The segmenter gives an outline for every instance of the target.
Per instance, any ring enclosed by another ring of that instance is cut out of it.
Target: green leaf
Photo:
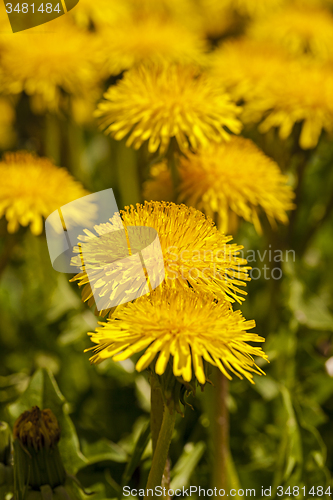
[[[290,290],[289,306],[298,322],[312,329],[333,331],[333,316],[322,298],[316,295],[309,296],[309,298],[305,297],[305,288],[303,284],[296,279],[291,279]]]
[[[17,401],[8,407],[9,418],[12,426],[16,420],[24,411],[29,410],[34,406],[38,406],[41,409],[49,408],[53,412],[57,419],[61,432],[61,438],[59,444],[59,449],[66,471],[70,474],[76,474],[79,469],[87,465],[88,461],[80,451],[78,438],[73,423],[68,415],[68,411],[65,399],[61,393],[53,376],[48,370],[43,369],[39,369],[33,376],[27,389]]]
[[[290,393],[286,387],[281,386],[281,393],[285,415],[285,424],[279,455],[279,464],[277,464],[276,471],[273,483],[273,491],[277,486],[289,481],[291,485],[291,477],[300,479],[302,464],[303,466],[303,458],[302,443],[298,424],[292,402]]]
[[[256,382],[254,386],[254,388],[266,401],[270,401],[276,397],[279,393],[280,391],[279,384],[271,377],[267,375],[268,376],[262,377],[258,377],[256,378]]]
[[[90,464],[96,463],[104,461],[111,461],[120,463],[124,463],[128,461],[128,456],[126,452],[118,445],[106,439],[102,439],[94,443],[84,443],[82,447],[82,451],[88,460]]]
[[[173,469],[173,476],[170,487],[174,490],[180,488],[185,487],[189,485],[190,478],[198,464],[206,448],[205,442],[201,441],[196,443],[187,443],[181,456],[175,465]]]
[[[148,444],[150,436],[150,422],[148,421],[143,427],[139,437],[134,448],[133,453],[130,460],[127,465],[122,478],[122,487],[128,484],[136,468],[139,464],[142,456]]]

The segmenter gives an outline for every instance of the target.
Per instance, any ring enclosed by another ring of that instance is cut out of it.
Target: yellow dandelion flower
[[[147,200],[162,201],[172,201],[174,198],[174,191],[172,177],[169,169],[166,160],[152,166],[150,170],[150,176],[151,178],[144,182],[143,187],[143,198]]]
[[[215,294],[219,298],[227,299],[231,302],[245,300],[238,294],[247,295],[239,286],[245,286],[245,281],[249,281],[247,263],[245,259],[238,257],[240,250],[244,247],[234,244],[228,244],[233,238],[218,231],[212,220],[205,217],[200,211],[181,205],[163,202],[145,202],[144,205],[137,204],[136,208],[127,206],[121,213],[125,227],[146,226],[155,229],[158,234],[164,261],[165,275],[165,282],[163,286],[180,290],[189,286],[198,291],[204,292],[209,291]],[[115,284],[120,282],[113,271],[109,274],[107,267],[110,262],[119,259],[118,247],[115,243],[115,229],[119,229],[119,217],[107,223],[93,227],[100,238],[85,230],[87,236],[82,235],[79,239],[84,242],[91,240],[92,245],[97,244],[96,251],[88,252],[81,267],[82,271],[70,281],[78,281],[78,285],[83,287],[82,297],[90,306],[95,303],[94,294],[102,298],[104,305],[102,315],[108,308],[107,299],[113,299]],[[81,255],[73,259],[73,265],[80,267]],[[137,276],[136,266],[132,269],[127,269],[127,274]],[[97,251],[99,257],[98,265],[94,265]],[[85,269],[87,265],[90,269],[89,277]],[[81,249],[77,248],[75,252],[79,253]]]
[[[290,5],[273,15],[258,21],[252,25],[248,34],[262,43],[273,42],[281,45],[293,54],[298,55],[305,53],[309,53],[321,58],[325,58],[332,52],[333,42],[333,16],[329,10],[318,8],[316,9]]]
[[[239,109],[231,100],[220,85],[207,75],[198,73],[195,67],[163,64],[165,65],[141,65],[130,70],[125,74],[123,79],[105,93],[105,100],[100,103],[96,114],[101,118],[101,123],[108,133],[118,140],[128,136],[126,144],[137,149],[148,139],[148,149],[152,154],[160,148],[161,153],[165,152],[172,137],[175,137],[181,150],[187,150],[191,147],[207,146],[211,141],[220,142],[229,138],[229,134],[226,128],[235,133],[239,133],[241,129],[241,124],[237,117]]]
[[[266,98],[263,97],[256,102],[252,102],[248,107],[247,111],[249,118],[258,116],[258,109],[262,110],[266,108],[267,98],[271,101],[271,106],[262,114],[263,120],[258,129],[264,133],[273,127],[279,128],[280,139],[286,139],[291,133],[295,123],[301,123],[302,125],[299,143],[302,149],[310,149],[315,147],[323,130],[330,134],[333,130],[333,104],[332,100],[333,86],[333,68],[314,65],[306,61],[298,64],[290,64],[280,78],[271,82],[266,91]]]
[[[28,152],[19,152],[17,153],[7,153],[0,163],[1,186],[0,191],[0,218],[5,216],[8,222],[8,230],[11,234],[19,229],[19,225],[24,226],[30,225],[31,232],[36,235],[43,232],[43,218],[47,218],[54,210],[76,199],[89,194],[65,169],[56,167],[48,158],[40,158]],[[82,222],[87,215],[83,209],[82,214],[77,216],[82,218]]]
[[[231,94],[233,99],[247,102],[262,96],[265,98],[265,91],[267,83],[277,78],[281,73],[284,74],[284,68],[288,61],[288,58],[283,50],[271,44],[262,44],[254,40],[247,38],[243,38],[223,43],[212,54],[211,66],[212,76],[224,85],[229,93]]]
[[[71,94],[82,94],[95,86],[97,79],[94,63],[94,39],[92,35],[78,30],[74,25],[68,23],[58,24],[58,32],[46,32],[40,31],[40,27],[31,30],[27,33],[23,31],[12,36],[0,36],[1,60],[1,66],[5,76],[4,85],[7,92],[15,94],[25,91],[30,96],[40,96],[46,108],[55,109],[59,106],[62,91]]]
[[[229,372],[236,374],[239,378],[246,378],[253,383],[253,373],[262,374],[262,370],[254,363],[253,355],[266,359],[267,357],[260,347],[254,347],[248,342],[263,342],[264,338],[246,331],[255,327],[255,321],[246,321],[239,311],[232,311],[228,303],[215,303],[213,296],[194,293],[191,289],[185,289],[180,292],[175,290],[159,288],[152,293],[117,310],[114,316],[91,333],[91,340],[98,345],[94,348],[95,354],[91,358],[91,363],[99,363],[108,358],[112,358],[116,361],[124,360],[135,354],[145,350],[136,364],[136,368],[139,372],[149,367],[157,357],[154,369],[158,375],[162,375],[171,361],[174,375],[189,383],[195,376],[200,384],[205,384],[206,380],[204,364],[208,363],[217,367],[227,378],[231,379]]]
[[[310,149],[317,145],[322,129],[330,133],[333,129],[333,104],[331,99],[333,88],[333,72],[331,66],[315,64],[311,59],[303,57],[296,60],[290,58],[281,50],[276,47],[266,46],[256,41],[244,40],[229,43],[219,48],[214,55],[214,60],[212,70],[214,76],[220,80],[235,99],[244,100],[242,120],[247,123],[256,123],[262,121],[258,128],[263,133],[274,127],[279,128],[280,139],[286,139],[291,133],[295,123],[302,123],[302,129],[299,142],[302,149]]]
[[[144,16],[137,19],[134,17],[126,22],[126,31],[123,25],[116,24],[111,30],[106,28],[101,33],[100,38],[101,52],[105,57],[105,67],[110,74],[118,74],[122,71],[130,68],[136,64],[142,62],[149,60],[160,61],[167,60],[171,62],[176,62],[187,63],[204,61],[205,42],[196,33],[187,29],[174,21],[170,21],[151,16]]]
[[[219,217],[219,226],[224,231],[228,230],[228,220],[230,211],[254,224],[256,229],[260,234],[261,228],[258,212],[263,209],[272,225],[277,221],[284,223],[288,222],[286,211],[293,208],[292,200],[293,192],[287,184],[287,177],[282,174],[277,164],[263,153],[252,141],[241,137],[233,137],[231,141],[199,152],[180,159],[180,199],[204,212],[212,218],[215,212]]]

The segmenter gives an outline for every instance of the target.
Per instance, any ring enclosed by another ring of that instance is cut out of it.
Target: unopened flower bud
[[[41,410],[37,406],[28,411],[24,412],[17,420],[14,426],[13,432],[14,436],[14,467],[18,481],[19,488],[24,488],[27,484],[33,490],[39,490],[42,485],[49,485],[51,489],[64,484],[66,479],[66,473],[60,455],[57,444],[60,438],[60,431],[56,417],[51,410],[47,409]]]

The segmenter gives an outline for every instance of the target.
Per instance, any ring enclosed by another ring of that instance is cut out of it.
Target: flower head
[[[65,169],[56,167],[48,158],[40,158],[30,152],[19,152],[17,153],[7,153],[0,163],[0,174],[2,181],[0,196],[0,217],[5,216],[8,222],[8,231],[12,233],[18,230],[19,225],[25,226],[29,225],[33,234],[38,235],[43,231],[43,218],[47,218],[53,211],[70,202],[89,194]],[[72,216],[86,220],[87,215],[86,211],[87,207],[81,206],[83,213]]]
[[[108,73],[118,75],[122,70],[128,69],[141,62],[151,61],[160,62],[166,61],[183,63],[203,62],[203,55],[205,48],[205,42],[193,31],[188,29],[175,21],[162,19],[158,16],[153,16],[148,16],[134,17],[128,19],[126,23],[126,31],[122,24],[118,24],[111,29],[106,28],[101,32],[100,39],[101,48],[100,51],[104,56],[106,69]]]
[[[133,68],[125,74],[123,79],[109,89],[104,96],[105,100],[100,103],[97,112],[97,116],[101,117],[101,124],[115,139],[120,140],[127,136],[127,146],[133,145],[137,150],[147,139],[149,152],[155,152],[160,148],[161,153],[165,152],[172,137],[175,137],[181,150],[187,150],[191,147],[195,148],[208,145],[211,141],[216,142],[228,141],[229,135],[225,128],[239,134],[242,125],[237,118],[239,108],[231,100],[220,85],[207,75],[198,73],[197,69],[193,67],[167,64],[161,65],[149,64]]]
[[[291,5],[264,19],[260,19],[250,27],[249,34],[262,43],[275,43],[281,45],[293,54],[298,55],[309,53],[320,58],[325,58],[332,52],[333,42],[333,17],[330,11],[322,8],[306,8],[299,6]]]
[[[25,32],[19,33],[15,36],[0,36],[1,58],[1,65],[4,75],[4,86],[7,92],[15,94],[25,91],[28,95],[41,98],[44,106],[49,109],[56,109],[61,101],[63,91],[69,94],[83,94],[95,86],[97,79],[94,64],[94,43],[92,35],[79,30],[73,25],[59,24],[57,32],[40,32],[40,28],[36,29],[30,29],[28,36]]]
[[[299,143],[302,149],[310,149],[316,147],[321,133],[324,129],[328,133],[333,132],[333,105],[331,97],[333,90],[333,70],[328,66],[318,66],[302,60],[297,63],[291,64],[285,67],[285,71],[280,78],[271,82],[266,90],[266,97],[259,98],[256,102],[252,101],[247,108],[248,118],[258,120],[258,110],[261,110],[261,122],[258,129],[264,133],[273,127],[278,127],[280,139],[285,139],[290,135],[295,124],[302,123]],[[265,109],[268,100],[270,100],[270,106]]]
[[[25,411],[16,421],[13,429],[14,439],[18,439],[23,447],[32,447],[37,451],[45,447],[50,448],[58,443],[60,436],[60,429],[56,418],[50,409],[41,410],[36,406],[29,411]]]
[[[91,363],[99,363],[108,358],[118,361],[127,359],[134,354],[145,351],[136,364],[136,370],[141,371],[149,367],[156,358],[155,371],[159,376],[164,373],[170,360],[173,368],[173,374],[189,383],[194,376],[200,384],[205,384],[206,380],[204,363],[208,363],[218,367],[224,375],[230,379],[230,371],[241,378],[245,377],[252,382],[253,373],[264,373],[254,364],[253,355],[268,359],[261,348],[252,346],[247,342],[263,342],[264,339],[253,333],[246,332],[255,327],[255,321],[246,321],[239,311],[233,311],[227,302],[217,303],[212,295],[198,294],[189,289],[178,290],[164,289],[160,287],[150,294],[120,308],[106,323],[102,323],[91,336],[91,340],[98,345],[94,349],[95,353],[91,359]]]
[[[58,447],[58,443],[60,439],[60,430],[57,419],[53,412],[49,409],[40,410],[37,405],[30,410],[23,413],[19,416],[14,425],[13,433],[14,441],[14,477],[16,477],[17,492],[20,498],[41,498],[41,489],[45,490],[48,489],[50,498],[52,498],[52,492],[53,488],[60,493],[65,485],[67,476]],[[59,498],[65,498],[60,495]]]
[[[165,275],[164,287],[180,290],[184,288],[190,287],[199,292],[212,292],[219,298],[227,299],[231,302],[245,300],[240,295],[247,294],[238,287],[243,286],[249,279],[245,260],[238,256],[243,247],[235,244],[229,244],[232,237],[226,236],[217,230],[212,220],[208,219],[199,211],[185,206],[172,203],[160,202],[144,202],[146,204],[128,207],[121,213],[125,227],[146,226],[155,229],[158,234],[164,261]],[[81,272],[71,280],[79,281],[78,286],[83,286],[82,299],[92,306],[95,302],[93,294],[102,297],[104,305],[102,314],[109,308],[107,300],[113,298],[115,283],[119,284],[113,267],[110,271],[108,267],[111,261],[115,261],[120,258],[117,252],[121,251],[121,245],[115,244],[115,229],[120,229],[118,216],[115,220],[111,219],[109,223],[99,225],[94,228],[100,239],[86,230],[86,236],[78,237],[82,241],[97,245],[95,251],[88,252]],[[134,268],[126,270],[130,276],[137,276],[136,262]],[[73,259],[73,265],[80,266],[81,255]],[[99,263],[95,265],[96,251],[99,256]],[[87,265],[90,269],[89,277],[85,269]],[[81,249],[77,248],[75,252],[79,253]]]
[[[227,91],[231,94],[233,99],[248,102],[257,98],[262,95],[265,97],[265,90],[267,85],[273,80],[283,73],[287,60],[286,54],[282,49],[271,44],[263,44],[248,38],[241,38],[221,44],[212,54],[212,75],[226,87]]]
[[[228,219],[230,211],[254,224],[259,233],[261,229],[258,214],[260,208],[264,211],[272,224],[277,220],[283,223],[287,223],[288,219],[286,211],[293,208],[292,200],[293,196],[292,190],[287,184],[287,179],[281,172],[277,164],[269,158],[250,140],[240,137],[233,137],[230,142],[218,145],[180,159],[180,199],[190,205],[204,211],[207,215],[212,216],[216,212],[219,216],[219,224],[222,230],[228,230]]]
[[[276,47],[266,46],[257,42],[246,39],[224,45],[217,50],[214,56],[213,72],[226,86],[235,99],[243,99],[245,103],[242,118],[244,122],[251,123],[263,122],[259,125],[259,130],[264,133],[274,126],[278,128],[281,139],[286,139],[291,133],[296,122],[302,124],[299,143],[302,149],[310,149],[317,145],[322,129],[330,133],[333,129],[333,106],[331,97],[333,90],[333,71],[329,65],[319,65],[304,57],[296,60],[292,59]],[[227,67],[229,71],[222,71]]]

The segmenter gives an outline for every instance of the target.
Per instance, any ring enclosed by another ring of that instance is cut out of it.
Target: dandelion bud
[[[57,420],[51,410],[47,409],[41,410],[36,406],[29,411],[24,412],[16,421],[13,432],[14,436],[14,466],[17,478],[18,487],[22,489],[25,485],[29,485],[32,490],[39,490],[42,485],[49,485],[52,489],[65,483],[66,478],[66,474],[57,445],[60,438],[60,431]]]

